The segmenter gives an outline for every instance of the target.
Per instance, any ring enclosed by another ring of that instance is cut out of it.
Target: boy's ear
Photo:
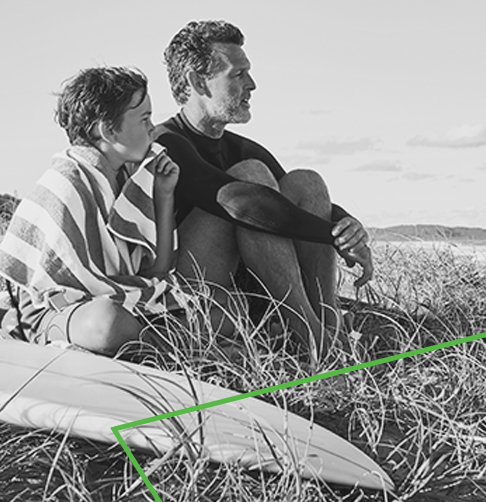
[[[202,96],[205,95],[209,96],[210,94],[209,90],[206,84],[206,79],[200,75],[194,70],[191,69],[186,72],[186,78],[190,86],[197,94]]]
[[[106,123],[102,121],[101,121],[96,124],[97,131],[100,138],[106,142],[111,143],[115,142],[115,132],[112,127]]]

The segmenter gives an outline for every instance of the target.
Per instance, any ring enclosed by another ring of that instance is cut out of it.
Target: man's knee
[[[117,302],[107,299],[96,299],[80,307],[74,314],[71,320],[69,328],[72,342],[95,352],[107,355],[114,355],[121,346],[127,341],[137,339],[141,329],[141,325],[133,315],[125,309]]]
[[[326,212],[331,210],[331,201],[328,189],[322,177],[314,170],[296,169],[288,173],[279,181],[281,192],[288,198],[301,207],[306,206],[318,206]]]
[[[227,172],[239,180],[246,181],[268,186],[277,190],[279,189],[279,185],[272,172],[262,161],[255,159],[249,159],[240,162],[231,167]]]
[[[279,181],[283,191],[288,189],[295,193],[301,194],[303,196],[307,196],[310,194],[318,194],[327,198],[329,198],[328,188],[320,174],[312,170],[302,169],[298,169],[289,172]]]

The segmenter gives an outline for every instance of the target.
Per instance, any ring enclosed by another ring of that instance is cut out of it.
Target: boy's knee
[[[255,159],[249,159],[240,162],[231,167],[227,172],[236,178],[243,181],[247,181],[271,187],[277,190],[279,189],[279,185],[272,172],[262,161]]]
[[[108,299],[96,299],[76,311],[71,321],[70,326],[71,341],[89,350],[106,355],[113,356],[122,345],[128,341],[137,339],[141,329],[141,326],[135,317],[118,303]]]

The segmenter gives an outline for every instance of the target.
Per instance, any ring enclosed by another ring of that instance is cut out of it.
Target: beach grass
[[[396,498],[387,493],[350,487],[339,487],[297,477],[292,472],[270,475],[255,471],[249,472],[235,465],[212,464],[202,459],[174,452],[160,459],[136,452],[135,456],[163,501],[302,501],[477,501],[486,500],[486,349],[483,339],[473,342],[263,395],[262,399],[310,419],[347,439],[365,452],[386,470],[396,485]],[[371,284],[344,304],[354,316],[354,336],[349,343],[334,343],[318,371],[325,372],[475,334],[485,331],[486,284],[484,264],[473,256],[458,257],[449,247],[423,249],[375,242],[374,249],[376,274]],[[65,434],[30,430],[2,424],[0,428],[0,500],[45,502],[66,501],[78,502],[151,501],[153,497],[119,445],[110,445],[69,437]],[[170,357],[153,355],[148,363],[170,370],[184,370],[193,378],[245,392],[306,377],[312,374],[305,351],[298,351],[293,344],[272,344],[268,331],[279,323],[278,305],[263,292],[249,298],[237,293],[228,312],[237,327],[237,344],[224,343],[207,321],[210,297],[200,303],[200,314],[189,328],[174,324],[164,331],[172,350]],[[350,296],[353,274],[343,268],[341,289]],[[286,340],[286,326],[280,326]]]

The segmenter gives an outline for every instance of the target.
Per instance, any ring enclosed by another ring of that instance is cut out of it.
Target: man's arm
[[[253,183],[240,181],[205,161],[187,138],[177,134],[167,134],[157,140],[167,148],[169,156],[180,166],[179,182],[176,188],[176,196],[210,213],[248,228],[275,233],[284,237],[334,245],[334,239],[332,232],[335,223],[327,221],[299,208],[278,192],[268,187]]]
[[[253,158],[254,157],[263,162],[267,166],[278,181],[286,174],[285,170],[271,152],[252,140],[245,138],[245,141],[250,150],[255,150],[249,157]],[[335,223],[346,217],[352,217],[347,211],[340,206],[334,203],[331,203],[332,208],[331,217],[331,221]]]
[[[332,205],[332,211],[331,218],[332,216],[332,221],[336,222],[346,217],[352,216],[349,213],[340,206],[334,203]]]
[[[355,283],[358,288],[370,280],[373,272],[373,266],[371,252],[366,245],[369,239],[368,235],[362,224],[358,220],[337,204],[332,204],[331,220],[335,225],[332,231],[332,235],[335,239],[334,246],[339,254],[345,259],[346,263],[349,267],[353,267],[357,263],[361,265],[362,269],[362,274]],[[271,170],[278,179],[285,174],[285,171],[272,154],[258,144],[252,143],[258,152],[260,158]]]
[[[246,227],[300,240],[334,245],[332,234],[333,224],[311,213],[304,211],[278,192],[266,186],[236,180],[225,185],[218,191],[217,201],[235,221]]]

